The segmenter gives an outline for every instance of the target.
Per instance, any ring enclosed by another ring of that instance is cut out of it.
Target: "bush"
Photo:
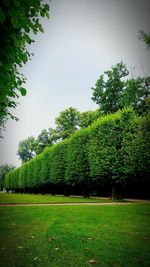
[[[130,109],[124,109],[124,110],[101,118],[90,127],[90,131],[89,150],[89,155],[90,173],[92,178],[96,183],[101,184],[109,184],[112,186],[113,196],[111,197],[117,197],[117,188],[125,184],[128,177],[128,166],[126,166],[126,162],[127,158],[131,156],[128,152],[128,149],[133,139],[136,126],[136,117],[134,111]]]
[[[87,129],[82,129],[74,134],[70,139],[70,141],[68,145],[67,162],[67,166],[65,176],[65,181],[75,187],[80,186],[83,190],[85,192],[83,192],[85,196],[89,196],[90,177],[89,176],[89,166],[87,148],[89,134]]]

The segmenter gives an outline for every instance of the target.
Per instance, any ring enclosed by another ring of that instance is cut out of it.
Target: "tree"
[[[110,114],[106,116],[101,118],[91,126],[89,136],[89,149],[88,147],[89,155],[90,174],[93,181],[99,185],[101,184],[108,185],[112,187],[112,198],[117,198],[120,192],[119,191],[120,187],[124,186],[130,176],[132,170],[127,164],[131,159],[132,154],[130,154],[128,150],[130,147],[134,138],[134,133],[136,130],[137,119],[134,111],[130,108],[119,111],[114,114]]]
[[[136,175],[136,179],[141,182],[147,184],[145,185],[150,185],[150,167],[149,169],[150,163],[150,111],[144,116],[139,118],[137,131],[135,137],[134,141],[131,147],[132,153],[132,163],[134,166]]]
[[[16,119],[16,117],[11,114],[11,108],[15,108],[17,104],[16,100],[20,94],[24,96],[26,94],[26,90],[23,86],[26,79],[20,72],[20,68],[30,59],[32,54],[29,53],[26,46],[34,42],[32,38],[32,33],[36,34],[40,31],[43,32],[43,29],[39,21],[39,16],[45,17],[46,15],[49,19],[49,5],[42,3],[44,1],[36,0],[32,0],[28,1],[24,0],[21,1],[17,0],[1,0],[0,13],[0,33],[1,37],[0,48],[0,82],[1,80],[0,89],[0,126],[2,127],[8,118]]]
[[[67,159],[67,166],[65,174],[65,181],[74,187],[79,187],[80,189],[80,193],[82,192],[85,197],[89,197],[89,190],[91,181],[90,176],[88,157],[88,152],[87,147],[89,136],[87,129],[82,129],[74,134],[70,139],[70,143],[68,144]]]
[[[147,104],[148,99],[150,96],[150,77],[142,77],[144,78],[139,77],[136,79],[125,80],[125,87],[121,97],[122,106],[127,107],[133,107],[136,112],[140,115],[147,112],[149,108]]]
[[[19,142],[19,147],[17,153],[17,154],[22,161],[22,163],[23,163],[29,160],[35,156],[37,154],[35,153],[36,147],[36,141],[34,137],[28,137],[28,138],[24,140]]]
[[[56,125],[56,130],[60,139],[64,139],[68,137],[72,134],[77,130],[79,129],[80,125],[80,113],[76,108],[70,107],[64,111],[60,112],[59,116],[57,117],[55,121]]]
[[[81,128],[85,128],[92,124],[94,121],[103,115],[103,111],[102,113],[99,109],[95,111],[90,111],[82,112],[80,116],[80,126]]]
[[[145,31],[140,31],[139,38],[139,39],[144,41],[147,46],[148,50],[150,47],[150,34],[143,32]]]
[[[121,78],[126,77],[129,73],[125,65],[121,62],[119,63],[108,71],[104,71],[105,77],[102,74],[97,81],[95,87],[91,89],[93,89],[93,95],[92,100],[96,102],[99,106],[100,110],[104,112],[105,114],[109,113],[113,113],[125,107],[132,107],[138,114],[142,114],[146,112],[148,108],[147,101],[150,95],[150,77],[139,77],[135,79],[128,79],[126,80]]]
[[[36,154],[40,154],[44,149],[45,147],[49,147],[52,146],[52,145],[56,138],[54,135],[55,134],[55,130],[51,128],[50,128],[47,130],[45,129],[41,131],[41,132],[38,136],[36,140],[36,149],[35,147]]]
[[[3,182],[5,175],[16,168],[16,167],[10,164],[4,164],[0,166],[0,190],[4,189],[3,188]]]
[[[104,72],[105,76],[101,75],[99,79],[97,81],[94,88],[92,88],[93,92],[92,100],[98,104],[101,111],[105,113],[113,113],[122,108],[122,105],[120,97],[123,91],[124,87],[124,82],[122,78],[126,77],[129,73],[125,65],[121,62],[114,66],[109,70]]]

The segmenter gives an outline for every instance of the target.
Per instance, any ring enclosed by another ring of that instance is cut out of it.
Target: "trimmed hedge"
[[[63,192],[66,194],[73,192],[77,193],[82,193],[87,197],[92,187],[98,188],[100,186],[112,187],[112,196],[117,197],[121,188],[142,181],[149,183],[149,168],[148,170],[150,156],[149,149],[149,135],[150,123],[149,114],[142,118],[139,118],[132,109],[127,108],[112,114],[100,118],[87,128],[78,131],[69,138],[58,143],[49,148],[47,148],[38,156],[25,163],[20,167],[7,174],[4,179],[4,187],[8,190],[12,190],[18,192],[33,192],[52,193]]]
[[[112,187],[112,196],[115,197],[120,186],[124,185],[129,177],[129,172],[128,167],[126,164],[126,160],[131,156],[128,152],[128,149],[132,143],[135,137],[134,134],[136,130],[137,124],[137,119],[134,112],[130,108],[114,114],[108,115],[102,118],[95,123],[90,128],[89,153],[89,157],[90,173],[94,180],[99,184],[110,184]]]

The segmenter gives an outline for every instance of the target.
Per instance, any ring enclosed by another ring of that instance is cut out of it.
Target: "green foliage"
[[[150,49],[150,33],[145,33],[144,31],[140,31],[139,38],[139,39],[144,41],[148,49],[149,47]]]
[[[105,114],[109,113],[113,113],[125,107],[132,107],[138,114],[142,114],[148,111],[148,107],[146,102],[150,95],[150,77],[139,77],[135,79],[125,80],[125,78],[129,73],[126,66],[121,62],[114,66],[109,70],[104,72],[97,81],[94,88],[92,88],[93,92],[92,100],[98,104],[101,111],[105,113]]]
[[[125,83],[125,88],[123,92],[121,97],[122,101],[122,106],[127,107],[133,107],[134,110],[140,115],[147,112],[149,108],[147,104],[147,101],[150,96],[150,77],[142,78],[140,77],[136,79],[126,80]]]
[[[100,117],[103,116],[103,112],[98,109],[99,110],[94,111],[90,111],[82,112],[80,115],[80,127],[82,128],[86,128],[90,125],[96,120]]]
[[[132,149],[132,168],[134,168],[135,172],[136,180],[141,181],[147,183],[148,181],[150,186],[150,167],[149,169],[150,163],[150,112],[143,117],[139,118],[139,121],[137,130],[134,141],[133,141],[131,149]]]
[[[38,155],[35,159],[34,172],[33,176],[34,178],[34,183],[36,187],[39,187],[42,183],[42,179],[43,181],[42,176],[42,154]]]
[[[98,119],[90,126],[88,128],[77,131],[69,138],[47,148],[40,154],[24,164],[19,168],[7,174],[4,180],[4,186],[6,189],[32,191],[35,189],[45,188],[45,185],[52,189],[56,187],[61,187],[65,189],[66,186],[70,186],[83,192],[88,196],[88,190],[91,185],[98,186],[105,185],[117,188],[128,185],[132,179],[133,183],[140,180],[149,181],[149,171],[150,155],[149,151],[150,139],[150,116],[148,112],[144,117],[138,117],[133,109],[129,108],[126,108],[121,111],[116,112],[116,113],[103,116]]]
[[[22,141],[20,141],[19,146],[17,153],[17,154],[22,161],[23,164],[25,162],[28,161],[35,156],[36,144],[35,138],[33,137],[28,137],[28,138]]]
[[[4,189],[3,188],[3,182],[5,175],[14,169],[15,169],[15,166],[14,166],[10,164],[4,164],[0,166],[0,190]]]
[[[94,88],[92,88],[93,92],[92,100],[98,104],[101,110],[105,113],[113,113],[119,110],[122,106],[120,99],[120,95],[122,94],[124,86],[124,82],[122,78],[126,77],[129,73],[125,65],[121,62],[112,67],[111,70],[106,71],[104,72],[105,76],[101,75],[99,79],[97,81]]]
[[[52,156],[51,173],[51,182],[55,184],[58,184],[63,186],[65,183],[65,173],[67,166],[67,158],[66,156],[68,152],[68,147],[70,143],[70,140],[63,140],[63,141],[54,146],[54,147],[53,151]]]
[[[136,128],[136,117],[134,112],[130,109],[125,109],[121,112],[118,112],[114,114],[108,115],[100,119],[94,123],[90,130],[89,153],[90,174],[97,183],[102,183],[107,184],[114,185],[118,184],[123,185],[125,184],[128,177],[128,166],[126,166],[126,159],[132,155],[128,154],[128,149],[134,137],[134,133]]]
[[[33,43],[32,34],[36,34],[40,31],[43,32],[43,28],[39,21],[39,17],[49,17],[49,5],[42,2],[44,1],[36,0],[27,1],[25,0],[20,1],[16,0],[2,0],[0,10],[0,32],[1,36],[0,49],[0,79],[1,83],[0,88],[0,126],[2,126],[8,118],[16,119],[11,113],[10,108],[15,108],[17,104],[16,100],[20,95],[26,95],[26,90],[23,86],[26,79],[20,72],[20,68],[31,58],[31,54],[27,51],[27,45]]]
[[[68,146],[67,161],[67,167],[65,175],[66,182],[71,184],[75,186],[78,185],[88,186],[89,180],[89,167],[87,150],[88,138],[89,138],[87,129],[84,129],[77,132],[71,137],[70,142]]]
[[[68,137],[72,134],[78,129],[79,129],[80,123],[80,114],[78,110],[72,107],[70,107],[64,111],[60,112],[59,116],[57,117],[55,121],[56,125],[56,130],[58,134],[60,139],[64,139]]]
[[[49,147],[52,146],[53,143],[55,139],[54,134],[54,130],[51,128],[49,128],[48,131],[46,129],[42,130],[40,134],[38,136],[36,140],[36,149],[35,147],[36,154],[40,154],[44,149],[45,147]]]

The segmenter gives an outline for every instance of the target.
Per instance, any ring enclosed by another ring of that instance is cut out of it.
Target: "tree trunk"
[[[112,184],[112,199],[118,199],[118,190],[116,184]]]

